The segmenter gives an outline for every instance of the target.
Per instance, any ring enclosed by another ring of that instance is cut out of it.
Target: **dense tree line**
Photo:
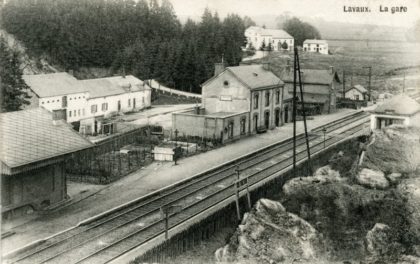
[[[304,22],[299,19],[295,17],[291,17],[287,14],[277,17],[277,27],[283,29],[295,38],[295,45],[303,46],[303,42],[307,39],[321,39],[321,35],[317,28],[306,22]]]
[[[167,85],[179,89],[200,92],[199,84],[213,75],[214,63],[221,61],[222,57],[227,65],[238,65],[241,60],[245,26],[254,23],[248,18],[243,19],[233,14],[221,20],[216,13],[205,10],[200,22],[188,20],[183,26],[178,19],[169,0],[141,0],[137,1],[126,0],[11,0],[3,8],[1,15],[3,27],[25,44],[29,51],[38,56],[45,55],[52,62],[60,65],[67,70],[71,69],[76,70],[81,67],[110,67],[116,72],[126,71],[142,79],[155,78]]]
[[[10,49],[7,44],[5,39],[0,36],[0,79],[1,95],[0,93],[1,101],[1,112],[4,112],[20,110],[23,105],[29,104],[28,99],[30,98],[26,91],[27,87],[22,78],[22,71],[20,68],[19,51]]]

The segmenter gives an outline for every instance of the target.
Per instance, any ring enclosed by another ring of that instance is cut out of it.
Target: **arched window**
[[[242,118],[240,122],[240,131],[241,135],[242,135],[246,133],[246,118]]]
[[[280,90],[276,90],[276,104],[279,104],[280,102]]]
[[[254,109],[256,109],[260,106],[258,106],[259,100],[259,94],[257,93],[255,93],[254,98]]]
[[[269,106],[270,102],[270,93],[268,90],[265,94],[265,106]]]

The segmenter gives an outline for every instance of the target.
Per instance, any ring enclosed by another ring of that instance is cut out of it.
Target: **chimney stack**
[[[270,71],[270,62],[263,62],[262,65],[263,65],[263,69],[269,71]]]
[[[216,76],[223,72],[225,68],[224,65],[223,61],[222,63],[215,63],[215,67],[214,76]]]

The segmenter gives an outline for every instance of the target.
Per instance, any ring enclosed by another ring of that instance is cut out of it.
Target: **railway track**
[[[52,237],[43,243],[9,258],[8,263],[106,263],[147,242],[164,232],[164,223],[160,216],[159,208],[166,205],[183,204],[183,210],[170,216],[169,227],[175,227],[188,219],[204,211],[208,208],[227,199],[233,195],[235,190],[233,184],[236,177],[236,166],[240,168],[242,177],[248,177],[250,185],[255,184],[292,164],[292,152],[291,138],[277,144],[267,147],[228,163],[221,167],[199,175],[171,189],[165,189],[156,195],[144,200],[140,200],[110,212],[97,219]],[[324,128],[330,133],[336,131],[345,126],[353,126],[348,130],[344,131],[340,138],[327,135],[325,145],[328,146],[339,141],[344,137],[360,130],[366,123],[367,113],[357,112],[342,119],[328,123],[321,127],[313,130],[314,134],[310,135],[311,153],[322,150],[324,143],[323,138],[316,134]],[[306,158],[305,140],[303,135],[299,135],[297,139],[297,162]]]

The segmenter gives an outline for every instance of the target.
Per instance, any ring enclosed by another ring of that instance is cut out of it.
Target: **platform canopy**
[[[84,138],[75,131],[64,120],[53,121],[52,114],[43,108],[31,109],[0,114],[0,122],[1,150],[0,154],[1,166],[1,174],[14,174],[22,171],[23,167],[27,170],[57,162],[58,159],[62,159],[63,155],[71,153],[94,146],[91,142]]]
[[[419,112],[420,112],[420,105],[418,102],[406,95],[400,94],[402,95],[397,95],[393,97],[389,100],[378,106],[373,112],[379,114],[399,115],[402,116],[411,116]]]

